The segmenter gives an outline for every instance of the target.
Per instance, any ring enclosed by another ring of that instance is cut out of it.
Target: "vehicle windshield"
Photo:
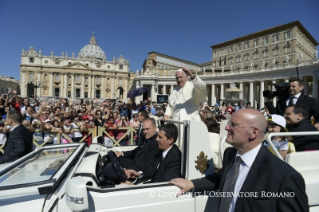
[[[19,184],[33,183],[51,179],[51,177],[55,174],[68,158],[77,148],[77,145],[72,147],[64,147],[49,149],[45,149],[38,154],[31,158],[30,158],[18,166],[11,170],[6,173],[0,177],[0,186],[7,186]]]

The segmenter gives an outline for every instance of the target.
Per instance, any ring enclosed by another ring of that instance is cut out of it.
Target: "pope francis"
[[[172,92],[169,97],[169,103],[167,107],[165,112],[164,121],[168,119],[173,119],[182,121],[185,120],[196,120],[201,121],[198,109],[199,104],[207,101],[206,84],[196,75],[192,74],[190,70],[186,68],[178,69],[175,74],[177,85]],[[183,135],[182,128],[180,127],[179,135]],[[177,145],[181,146],[180,145],[177,140]],[[188,80],[190,77],[190,81]]]

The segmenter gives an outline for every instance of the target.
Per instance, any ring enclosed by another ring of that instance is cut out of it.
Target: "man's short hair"
[[[144,122],[147,121],[151,121],[152,126],[155,127],[156,127],[156,122],[154,118],[146,118],[142,121]]]
[[[26,108],[26,109],[30,107],[33,109],[31,110],[34,110],[32,106],[31,105],[27,105]]]
[[[296,77],[291,77],[293,78],[289,78],[289,83],[292,82],[298,82],[299,86],[304,86],[304,84],[303,80]]]
[[[169,123],[163,125],[159,127],[159,131],[160,130],[165,132],[165,137],[166,135],[167,139],[173,138],[174,141],[172,142],[174,143],[176,142],[178,135],[178,130],[176,125],[170,122],[167,122]]]
[[[23,116],[22,116],[21,112],[17,111],[9,111],[8,114],[8,118],[13,120],[14,123],[18,123],[21,124],[23,120]]]
[[[293,105],[291,106],[287,106],[289,107],[293,107],[293,112],[296,114],[301,114],[303,118],[306,118],[307,117],[307,113],[305,107],[301,105]]]
[[[213,118],[206,118],[204,122],[207,127],[208,131],[208,132],[215,133],[219,133],[220,129],[220,127],[217,121]]]
[[[145,111],[141,111],[138,113],[141,113],[141,116],[145,118],[145,119],[148,118],[149,118],[148,113]]]

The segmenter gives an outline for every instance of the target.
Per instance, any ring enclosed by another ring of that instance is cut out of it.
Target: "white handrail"
[[[309,135],[319,135],[319,131],[308,131],[306,132],[283,132],[275,133],[271,133],[266,137],[266,141],[271,147],[274,152],[275,152],[276,156],[282,160],[283,160],[283,159],[280,154],[278,150],[275,147],[271,141],[271,137],[276,136],[292,136]]]

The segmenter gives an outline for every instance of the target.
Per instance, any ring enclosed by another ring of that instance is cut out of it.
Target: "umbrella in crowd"
[[[141,87],[137,88],[133,90],[129,91],[129,93],[127,95],[128,98],[133,98],[139,96],[148,91],[148,88],[146,87]]]

